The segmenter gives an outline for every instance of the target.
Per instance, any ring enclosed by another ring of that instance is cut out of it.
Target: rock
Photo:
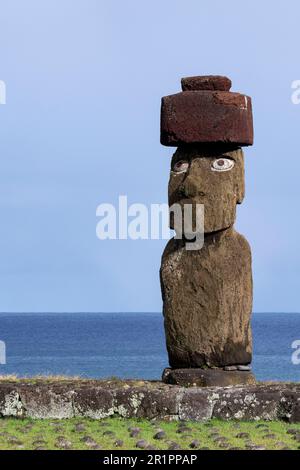
[[[140,440],[136,442],[136,447],[142,449],[147,449],[149,445],[150,444],[146,441],[144,440]]]
[[[48,449],[42,446],[37,446],[39,447],[35,447],[34,450],[35,451],[44,451]]]
[[[276,439],[276,435],[271,433],[269,434],[263,435],[263,438],[266,439]]]
[[[189,446],[191,449],[195,449],[199,448],[200,444],[200,441],[196,439],[192,441],[189,445]]]
[[[101,448],[98,444],[92,437],[87,435],[87,436],[82,437],[80,440],[81,442],[85,443],[86,446],[90,448],[90,449],[97,450],[101,449]]]
[[[118,441],[117,439],[114,443],[115,447],[122,447],[124,444],[123,440],[118,439]]]
[[[172,388],[165,389],[163,393],[158,388],[146,386],[141,387],[131,386],[126,389],[119,387],[114,391],[115,403],[114,409],[115,409],[117,413],[124,417],[129,417],[146,418],[150,419],[158,417],[164,418],[165,416],[176,415],[178,411],[177,391]]]
[[[23,442],[19,440],[20,439],[15,436],[13,436],[9,435],[7,438],[7,442],[11,444],[19,446],[24,444],[23,443]]]
[[[211,76],[199,76],[182,78],[181,81],[182,90],[185,91],[206,90],[210,90],[229,91],[231,87],[232,83],[230,79],[224,76],[215,76],[209,75]]]
[[[235,371],[237,370],[237,366],[233,365],[228,365],[230,366],[225,366],[224,369],[226,371]]]
[[[54,383],[50,385],[46,383],[37,383],[33,385],[22,385],[18,388],[20,401],[25,410],[26,408],[26,415],[36,419],[42,419],[46,418],[55,419],[71,418],[74,417],[73,398],[73,393],[69,386],[58,383]]]
[[[286,434],[290,434],[295,435],[299,433],[299,430],[296,428],[288,428],[286,432],[288,433]]]
[[[225,371],[221,369],[210,369],[190,368],[188,369],[167,369],[167,373],[163,372],[162,380],[166,383],[184,386],[190,386],[195,385],[199,387],[224,386],[243,384],[255,384],[255,377],[250,373],[235,371]]]
[[[279,418],[285,420],[289,421],[291,423],[295,423],[300,422],[300,401],[298,396],[298,392],[295,390],[285,389],[283,391],[279,409]]]
[[[85,428],[84,424],[80,423],[76,424],[75,423],[74,431],[80,433],[80,432],[84,432],[86,430],[86,426]]]
[[[192,420],[199,421],[205,421],[211,418],[214,406],[214,403],[209,398],[206,394],[199,393],[198,389],[186,389],[183,393],[181,400],[179,411],[179,418],[182,419]]]
[[[84,384],[75,391],[73,397],[73,407],[75,415],[79,416],[78,415],[94,419],[101,419],[110,416],[114,413],[113,402],[113,395],[111,391],[104,387],[97,385],[89,386],[88,384]]]
[[[153,438],[157,440],[161,440],[165,438],[166,438],[166,433],[164,431],[160,431],[156,433],[153,437]]]
[[[189,432],[192,430],[189,427],[185,426],[180,426],[176,431],[176,433],[180,433],[178,434],[183,433]]]
[[[215,443],[220,444],[228,441],[227,440],[225,437],[219,436],[217,437],[212,438],[212,441]]]
[[[249,434],[250,433],[244,432],[240,432],[242,433],[238,433],[235,437],[237,438],[244,439],[248,439],[250,437]]]
[[[141,430],[139,427],[131,426],[129,428],[128,426],[128,431],[130,432],[134,431],[135,432],[140,432]]]
[[[64,428],[62,426],[58,427],[58,426],[54,428],[54,432],[57,433],[63,433],[64,432]]]
[[[104,432],[103,431],[103,436],[115,437],[115,432],[109,430]]]
[[[229,443],[228,443],[224,441],[219,443],[219,447],[223,449],[228,449],[230,447]]]
[[[115,397],[114,406],[114,414],[117,418],[130,411],[134,416],[138,414],[153,421],[153,433],[157,432],[158,420],[177,420],[178,429],[187,428],[181,435],[193,432],[193,439],[195,435],[192,426],[187,426],[187,421],[192,420],[203,422],[207,431],[219,432],[214,423],[209,421],[212,417],[222,420],[231,420],[232,424],[238,421],[255,421],[254,426],[258,426],[261,434],[268,434],[271,430],[258,421],[284,420],[284,422],[296,418],[295,410],[300,399],[300,383],[258,383],[254,385],[244,385],[223,387],[194,387],[190,388],[150,381],[145,383],[141,388],[137,387],[133,381],[121,381],[116,384],[104,380],[95,382],[101,383],[101,388],[108,387],[111,394]],[[28,390],[36,388],[36,383],[25,382],[13,384],[13,389],[7,388],[5,382],[0,381],[0,416],[15,416],[15,408],[11,408],[4,404],[10,401],[10,396],[17,397],[25,396],[24,389]],[[64,397],[69,396],[71,406],[73,393],[76,389],[78,380],[67,382],[61,382],[60,387]],[[59,436],[64,434],[64,424],[68,421],[50,422],[51,432]],[[37,409],[30,408],[27,416],[24,404],[19,405],[27,418],[31,418],[31,412],[35,415],[42,412],[42,404],[37,402]],[[38,384],[39,389],[48,387],[48,394],[50,397],[54,386],[56,399],[60,388],[48,382],[42,387]],[[35,422],[22,426],[22,421],[17,422],[18,431],[34,429],[38,426]],[[49,409],[43,407],[43,415],[51,420],[51,415],[55,412],[53,403]],[[109,423],[99,422],[98,429],[99,434],[108,429]],[[10,434],[5,431],[0,418],[0,432],[5,440]],[[289,435],[293,435],[290,430],[297,434],[296,426],[289,425],[287,430]],[[127,385],[126,395],[119,396],[118,392],[124,390],[124,385]],[[38,440],[43,436],[36,432],[33,439]],[[88,381],[88,388],[93,387],[93,381]],[[9,396],[6,396],[6,390],[9,390]],[[117,439],[112,437],[112,444]],[[35,397],[39,400],[39,396],[35,393]],[[27,397],[32,393],[26,392]],[[171,403],[167,403],[170,396]],[[58,398],[57,403],[62,402]]]
[[[168,448],[168,450],[180,450],[181,448],[179,444],[175,442],[174,442],[170,443],[170,444]]]
[[[130,437],[136,437],[138,434],[139,436],[140,430],[132,430],[130,433]]]
[[[274,420],[278,419],[278,412],[281,396],[277,387],[267,386],[250,386],[242,387],[232,387],[229,392],[225,390],[219,392],[214,404],[212,415],[214,418],[221,419],[228,419],[230,415],[234,419],[244,420],[248,421],[260,419],[263,420]],[[242,374],[246,374],[246,372],[241,372]]]
[[[33,447],[34,446],[42,446],[46,445],[46,441],[41,439],[39,439],[32,442]]]
[[[63,436],[59,436],[56,440],[55,447],[61,449],[67,450],[72,448],[72,443]]]
[[[275,445],[279,447],[285,447],[286,445],[286,443],[284,442],[279,441],[275,442]]]

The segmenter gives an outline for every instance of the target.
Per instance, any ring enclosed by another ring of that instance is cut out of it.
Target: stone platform
[[[114,415],[125,417],[137,417],[150,419],[185,420],[205,421],[214,418],[229,420],[283,420],[291,422],[300,422],[300,384],[284,383],[275,383],[221,387],[186,387],[166,384],[159,381],[113,380],[25,380],[8,381],[0,380],[0,417],[28,417],[36,419],[57,418],[88,417],[94,419],[99,419]]]
[[[227,371],[220,369],[203,369],[197,368],[173,369],[167,368],[163,370],[162,381],[169,384],[185,386],[191,386],[208,387],[221,386],[221,387],[237,385],[254,385],[256,382],[254,375],[249,371],[241,371],[237,370]]]

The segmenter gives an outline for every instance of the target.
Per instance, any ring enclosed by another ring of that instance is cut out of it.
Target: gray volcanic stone
[[[157,440],[161,440],[165,438],[166,438],[166,433],[164,431],[160,431],[156,433],[153,437],[153,438]]]
[[[199,448],[200,445],[200,441],[196,439],[197,440],[193,440],[190,444],[189,447],[193,449],[195,449]]]
[[[168,450],[180,450],[181,448],[181,447],[178,443],[174,442],[170,443],[170,444],[168,448]]]
[[[204,421],[210,419],[212,415],[214,404],[210,397],[205,394],[198,393],[198,390],[192,389],[186,389],[183,394],[179,409],[179,418],[182,419],[200,421]]]
[[[124,445],[124,441],[119,439],[114,442],[115,447],[122,447]]]
[[[239,387],[233,387],[229,390],[220,390],[213,411],[213,417],[221,419],[226,419],[230,416],[235,419],[254,420],[260,419],[263,420],[270,420],[277,419],[280,400],[280,393],[276,388],[260,386],[257,387],[252,385],[253,386]]]
[[[178,400],[177,391],[171,388],[165,389],[163,393],[159,388],[137,387],[133,386],[125,389],[120,387],[114,391],[114,411],[124,417],[141,417],[154,418],[158,416],[162,417],[176,415],[178,412]]]
[[[108,417],[114,413],[113,404],[113,395],[111,391],[101,387],[97,386],[90,387],[84,386],[79,388],[74,392],[73,401],[73,406],[75,415],[79,415],[90,418],[97,419]]]
[[[26,410],[26,414],[36,419],[51,418],[55,418],[59,419],[66,418],[70,418],[74,417],[73,396],[72,388],[67,387],[63,385],[54,383],[51,387],[46,384],[37,384],[31,387],[21,386],[19,390],[19,394],[20,400]]]
[[[136,447],[142,449],[147,449],[150,444],[145,440],[140,440],[136,442]]]
[[[245,432],[240,432],[242,433],[238,433],[236,436],[236,438],[240,438],[243,439],[247,438],[248,440],[249,436],[249,433]]]
[[[279,411],[279,415],[280,419],[287,420],[292,423],[300,422],[300,398],[298,392],[294,390],[284,389],[282,395],[280,402]]]
[[[156,419],[179,420],[178,427],[182,435],[188,434],[192,429],[186,425],[185,420],[205,421],[215,418],[226,420],[272,420],[297,421],[297,411],[300,399],[300,384],[282,383],[230,386],[226,387],[193,387],[189,388],[150,381],[145,381],[140,388],[134,381],[120,381],[116,383],[103,380],[101,381],[87,381],[85,385],[87,390],[95,387],[98,396],[100,389],[105,391],[104,397],[113,395],[112,412],[114,416],[123,416],[126,412],[130,417],[139,416],[150,419]],[[80,407],[80,397],[87,397],[81,393],[83,385],[78,380],[56,383],[17,382],[11,383],[0,381],[0,416],[16,416],[20,410],[23,417],[32,418],[39,416],[53,420],[53,415],[63,417],[74,416],[82,416],[82,411],[86,406],[85,398]],[[64,421],[50,423],[55,431],[62,436]],[[103,402],[99,399],[99,412],[93,402],[93,416],[97,417],[103,414]],[[26,431],[34,428],[34,424],[27,425],[22,427],[20,422],[20,430]],[[269,433],[267,429],[259,423],[259,427],[264,434]],[[289,433],[299,434],[297,430],[290,428]],[[73,408],[73,400],[76,396],[77,407]],[[208,423],[208,429],[213,431],[214,427]],[[167,403],[168,397],[172,398],[171,403]],[[105,430],[99,423],[99,429]],[[65,411],[72,409],[72,413]]]
[[[72,448],[72,444],[71,441],[67,440],[64,436],[59,436],[56,440],[55,447],[62,449],[63,449],[67,450]]]

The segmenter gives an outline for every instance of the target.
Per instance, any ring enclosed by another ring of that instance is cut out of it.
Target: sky
[[[299,185],[300,157],[299,140],[300,106],[292,103],[292,81],[300,79],[298,46],[300,39],[299,21],[300,5],[296,0],[281,2],[242,2],[235,0],[208,2],[196,0],[128,0],[124,1],[80,0],[0,0],[0,79],[6,83],[6,105],[0,105],[0,312],[85,311],[117,312],[162,311],[158,270],[166,240],[99,240],[96,236],[96,207],[103,202],[117,204],[119,195],[127,195],[129,204],[137,202],[147,205],[166,202],[170,160],[175,149],[161,146],[159,140],[160,101],[162,96],[180,91],[180,80],[183,76],[214,74],[227,75],[233,80],[232,90],[251,95],[253,102],[255,141],[253,147],[245,149],[246,171],[246,198],[238,210],[236,227],[249,241],[252,248],[254,288],[254,312],[300,312]]]

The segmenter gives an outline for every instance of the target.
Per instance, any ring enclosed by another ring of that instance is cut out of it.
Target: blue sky
[[[242,3],[234,0],[212,2],[167,0],[136,1],[64,0],[1,1],[0,30],[0,79],[5,81],[7,89],[7,105],[0,105],[0,207],[1,225],[0,248],[0,311],[161,311],[161,303],[158,270],[165,241],[101,241],[96,238],[96,206],[103,202],[116,203],[119,195],[126,194],[129,202],[156,203],[166,202],[170,157],[175,149],[162,147],[159,142],[159,117],[161,96],[179,91],[181,76],[208,74],[227,74],[233,81],[232,89],[253,96],[255,146],[245,149],[246,167],[246,200],[238,209],[237,229],[247,237],[252,246],[254,281],[254,311],[300,311],[299,184],[300,155],[299,144],[300,107],[291,103],[291,82],[300,78],[298,50],[300,5],[298,1]]]

